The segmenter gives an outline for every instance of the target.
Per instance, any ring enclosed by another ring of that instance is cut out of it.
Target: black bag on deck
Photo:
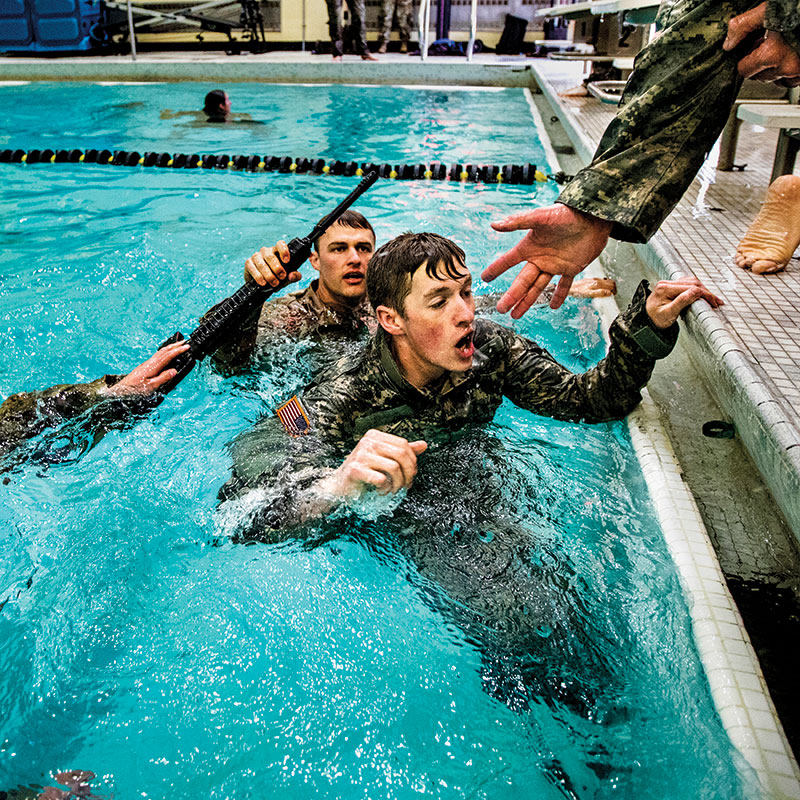
[[[516,55],[523,51],[525,33],[527,26],[527,20],[510,14],[506,15],[504,30],[496,48],[496,54],[503,54]]]

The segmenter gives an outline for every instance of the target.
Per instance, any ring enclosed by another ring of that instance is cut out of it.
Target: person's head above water
[[[423,386],[448,371],[463,372],[472,366],[474,350],[473,340],[474,302],[471,276],[465,265],[465,253],[450,239],[431,233],[406,233],[392,240],[378,249],[370,262],[367,277],[367,292],[381,326],[391,337],[393,353],[407,379],[416,386]]]
[[[209,121],[225,121],[231,112],[231,103],[227,94],[222,90],[213,90],[205,96],[203,111],[209,119]]]
[[[340,305],[355,306],[362,302],[366,293],[366,283],[367,265],[375,249],[375,233],[369,221],[359,212],[349,209],[321,236],[313,244],[314,248],[308,260],[319,273],[318,293],[322,301],[330,305]]]

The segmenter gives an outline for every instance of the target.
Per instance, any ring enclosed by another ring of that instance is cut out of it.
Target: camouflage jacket
[[[741,84],[736,64],[743,55],[740,49],[729,52],[722,50],[729,19],[758,4],[755,0],[663,0],[659,12],[660,35],[636,57],[635,68],[628,81],[618,111],[602,137],[591,164],[579,171],[559,195],[558,202],[614,223],[612,237],[638,243],[648,240],[678,203],[722,131]],[[800,0],[768,0],[766,27],[780,31],[788,43],[800,53]]]
[[[0,407],[0,456],[7,454],[23,442],[36,436],[47,429],[56,427],[64,422],[78,418],[99,406],[103,406],[108,413],[99,415],[110,419],[122,413],[123,398],[104,398],[102,389],[112,386],[122,379],[124,375],[107,375],[89,383],[59,385],[43,390],[18,393],[10,396]]]
[[[649,289],[643,281],[627,310],[616,319],[609,331],[611,343],[607,356],[584,374],[574,374],[534,342],[492,321],[476,319],[474,367],[462,373],[449,373],[436,385],[419,390],[404,379],[392,355],[388,336],[381,329],[357,357],[313,383],[302,398],[311,426],[311,434],[290,439],[274,417],[262,421],[233,444],[234,476],[220,494],[224,499],[243,495],[252,488],[272,486],[271,506],[257,524],[280,528],[303,514],[304,491],[325,472],[336,467],[368,429],[375,428],[410,439],[437,439],[470,423],[489,423],[504,397],[532,412],[560,419],[595,423],[622,418],[641,400],[640,389],[647,383],[656,360],[671,352],[678,335],[677,323],[665,331],[654,328],[644,308]]]
[[[350,340],[367,337],[375,328],[376,324],[372,310],[366,299],[358,306],[354,308],[327,306],[318,296],[318,281],[314,280],[306,289],[267,301],[241,325],[235,337],[221,347],[212,357],[215,367],[224,374],[235,374],[246,368],[256,356],[268,349],[279,338],[333,340],[339,338]]]

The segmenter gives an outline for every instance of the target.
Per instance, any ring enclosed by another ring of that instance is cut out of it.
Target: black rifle
[[[296,270],[309,258],[313,244],[378,178],[378,172],[373,170],[364,177],[350,195],[329,214],[321,220],[307,236],[293,239],[288,244],[291,259],[284,265],[286,276],[277,286],[261,286],[254,281],[246,283],[232,295],[223,301],[204,317],[198,326],[188,337],[189,350],[175,358],[169,366],[177,370],[177,376],[158,390],[161,396],[173,390],[192,369],[196,362],[216,351],[246,318],[270,296],[289,284],[288,275]],[[177,332],[159,347],[185,340],[181,332]]]

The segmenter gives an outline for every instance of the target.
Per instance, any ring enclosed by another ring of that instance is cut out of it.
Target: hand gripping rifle
[[[159,390],[160,397],[173,390],[192,369],[197,361],[211,354],[220,347],[242,321],[271,295],[289,284],[288,275],[296,270],[309,258],[313,243],[378,179],[378,172],[373,170],[364,177],[353,191],[329,214],[322,219],[307,236],[293,239],[288,244],[291,259],[284,266],[287,276],[276,286],[261,286],[254,281],[246,283],[232,295],[219,304],[212,313],[207,314],[188,338],[189,350],[175,358],[168,367],[177,369],[177,376]],[[177,332],[159,347],[185,339],[182,333]]]

